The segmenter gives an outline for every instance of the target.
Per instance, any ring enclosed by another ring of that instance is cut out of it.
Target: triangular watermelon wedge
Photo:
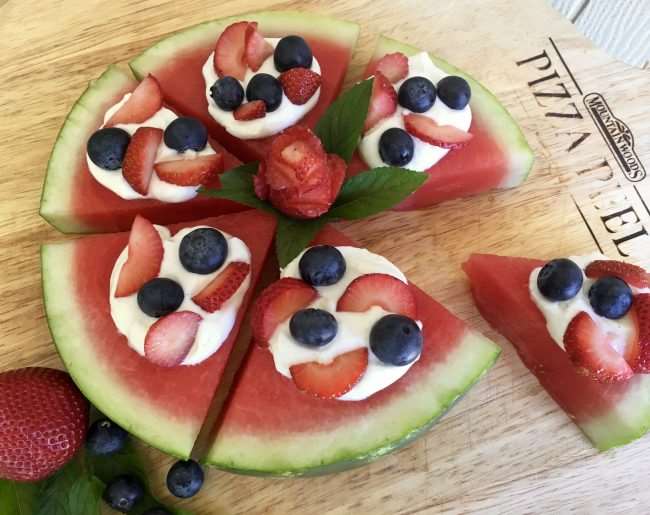
[[[509,188],[517,186],[525,180],[532,166],[534,159],[533,153],[518,125],[497,98],[480,83],[469,75],[433,54],[428,53],[435,65],[450,75],[462,76],[470,84],[472,95],[470,103],[472,122],[469,132],[473,134],[472,140],[464,147],[451,151],[426,172],[429,176],[428,181],[398,206],[398,210],[420,209],[444,201],[475,194],[496,188]],[[366,69],[365,76],[373,75],[377,63],[384,55],[399,51],[408,56],[420,53],[420,49],[382,35]],[[350,169],[352,175],[368,168],[356,153]]]
[[[92,236],[60,243],[43,245],[42,250],[42,271],[45,309],[52,336],[64,364],[83,393],[96,407],[127,430],[147,443],[168,453],[181,457],[189,456],[225,367],[264,262],[271,247],[275,226],[274,218],[257,211],[249,211],[170,226],[172,234],[186,226],[211,225],[243,240],[252,252],[251,284],[239,310],[236,322],[228,338],[217,352],[198,365],[166,368],[155,365],[130,349],[124,337],[118,333],[110,314],[109,303],[109,280],[115,260],[127,244],[129,233],[121,233]]]
[[[342,85],[359,32],[359,25],[307,12],[285,11],[260,11],[206,22],[176,33],[160,41],[130,61],[130,66],[136,76],[141,79],[151,73],[157,78],[162,88],[164,97],[169,104],[186,115],[198,118],[208,127],[212,135],[225,145],[228,150],[245,162],[259,160],[266,152],[271,138],[248,140],[241,140],[232,136],[213,120],[208,111],[202,67],[215,46],[218,37],[226,27],[237,21],[257,22],[259,31],[266,37],[281,37],[294,34],[302,36],[306,39],[321,67],[322,83],[320,97],[315,107],[301,120],[301,124],[313,127],[329,105],[336,97]]]
[[[599,450],[604,450],[631,442],[646,433],[650,427],[650,375],[636,374],[627,382],[608,384],[600,383],[578,373],[566,354],[549,335],[543,315],[531,299],[528,286],[531,272],[546,263],[542,260],[479,254],[473,254],[463,266],[469,278],[475,302],[484,318],[514,345],[523,362],[557,403],[578,426]]]
[[[214,438],[214,443],[205,460],[208,464],[235,472],[260,475],[307,475],[327,473],[360,465],[405,445],[423,433],[491,367],[501,351],[497,346],[469,328],[437,302],[415,286],[411,285],[417,304],[418,318],[424,323],[425,341],[421,358],[399,381],[363,401],[351,402],[332,400],[321,400],[299,391],[291,380],[277,373],[270,351],[253,344],[229,398]],[[317,238],[316,243],[359,246],[333,227],[326,227]]]

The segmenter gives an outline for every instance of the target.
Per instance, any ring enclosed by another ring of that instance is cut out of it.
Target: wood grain
[[[219,3],[202,0],[145,1],[135,0],[46,0],[38,3],[10,0],[0,7],[0,138],[2,153],[0,180],[0,267],[2,274],[0,305],[0,370],[36,364],[60,366],[42,312],[38,248],[42,241],[64,239],[38,217],[39,196],[48,154],[65,115],[86,84],[112,62],[124,61],[166,34],[203,20],[261,8],[288,8],[327,13],[361,23],[363,31],[349,80],[356,76],[371,53],[376,35],[382,32],[437,53],[476,76],[495,92],[519,121],[537,155],[536,166],[524,187],[455,201],[421,212],[384,214],[365,221],[342,224],[347,233],[393,260],[410,278],[468,322],[503,345],[504,353],[494,368],[428,435],[404,450],[359,469],[317,479],[285,480],[239,477],[210,469],[204,490],[194,499],[179,504],[202,514],[249,514],[580,513],[644,513],[650,497],[645,484],[650,471],[650,437],[618,450],[598,455],[524,368],[509,345],[478,316],[459,266],[471,251],[548,257],[591,251],[597,248],[588,228],[605,251],[616,256],[616,240],[639,233],[619,247],[634,258],[650,266],[650,217],[641,200],[650,205],[650,179],[629,182],[583,104],[583,95],[597,91],[633,133],[636,153],[650,173],[650,74],[617,63],[589,43],[543,0],[516,3],[505,0],[435,2],[425,9],[417,0],[285,1],[227,0]],[[163,479],[172,460],[156,451],[146,450],[154,486],[168,500]],[[575,84],[556,52],[571,70]]]

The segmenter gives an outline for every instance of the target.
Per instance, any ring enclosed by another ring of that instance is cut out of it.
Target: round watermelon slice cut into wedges
[[[61,357],[73,379],[87,398],[100,410],[121,426],[147,443],[168,453],[185,458],[189,456],[219,383],[264,262],[271,247],[275,226],[274,218],[257,211],[250,210],[194,222],[169,226],[173,234],[186,226],[209,225],[242,239],[251,250],[251,284],[242,304],[232,331],[219,350],[208,359],[195,366],[160,367],[143,358],[129,347],[124,336],[118,333],[110,314],[109,301],[109,281],[114,262],[128,242],[129,233],[106,234],[86,237],[62,243],[43,245],[42,250],[42,271],[45,309],[52,336]]]
[[[261,11],[206,22],[176,33],[160,41],[129,62],[130,66],[136,76],[141,79],[150,74],[156,77],[161,86],[166,102],[186,115],[200,119],[214,136],[231,152],[244,162],[260,160],[269,148],[271,138],[242,140],[228,134],[223,127],[216,123],[209,114],[202,68],[207,58],[214,49],[218,37],[225,28],[238,21],[258,22],[258,30],[266,37],[281,37],[289,35],[301,35],[308,43],[321,67],[322,82],[320,96],[316,106],[299,122],[312,128],[338,94],[343,82],[352,53],[357,41],[359,30],[358,25],[306,12],[284,11]]]
[[[199,196],[189,201],[171,204],[151,199],[125,200],[97,182],[89,172],[86,160],[86,144],[91,134],[101,126],[105,112],[123,98],[125,94],[133,91],[139,83],[129,73],[112,64],[98,79],[92,81],[69,113],[60,131],[51,154],[43,187],[40,209],[41,216],[63,233],[112,232],[128,230],[137,214],[141,214],[153,223],[167,224],[243,210],[243,206],[230,201]],[[242,164],[212,138],[209,142],[215,150],[224,154],[224,170]],[[218,178],[210,187],[219,187]]]
[[[545,262],[540,260],[492,255],[473,254],[463,266],[470,280],[473,297],[483,317],[514,345],[522,361],[556,402],[578,426],[600,451],[626,444],[640,437],[650,429],[650,375],[636,374],[629,381],[607,384],[600,383],[578,373],[566,354],[549,335],[544,317],[532,300],[529,291],[529,277],[534,268],[543,266]]]
[[[521,184],[528,176],[534,160],[533,153],[518,125],[505,108],[490,91],[468,74],[430,53],[430,57],[436,66],[449,74],[463,77],[470,85],[472,93],[470,104],[472,112],[472,121],[469,131],[474,136],[464,147],[451,151],[437,163],[425,172],[430,176],[426,183],[395,208],[401,210],[412,210],[421,209],[444,201],[476,194],[496,188],[510,188]],[[373,56],[366,69],[365,76],[374,74],[377,63],[384,55],[396,52],[411,56],[422,50],[387,37],[381,36]],[[355,154],[348,173],[355,174],[368,168],[359,155]]]
[[[213,445],[205,460],[208,464],[234,472],[258,475],[313,475],[342,470],[368,462],[408,443],[423,433],[490,368],[501,351],[496,345],[472,330],[438,303],[414,285],[410,285],[417,302],[417,315],[424,325],[424,346],[421,358],[398,382],[363,401],[351,402],[319,399],[298,390],[291,380],[276,372],[271,353],[253,342],[216,429]],[[320,234],[315,243],[359,246],[337,230],[327,226]]]

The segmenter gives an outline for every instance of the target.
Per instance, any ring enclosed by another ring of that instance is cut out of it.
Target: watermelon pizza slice
[[[473,254],[463,266],[469,278],[475,302],[484,318],[514,345],[523,362],[557,403],[600,451],[631,442],[646,433],[650,427],[650,335],[650,275],[643,268],[627,263],[611,260],[599,254],[547,260]]]

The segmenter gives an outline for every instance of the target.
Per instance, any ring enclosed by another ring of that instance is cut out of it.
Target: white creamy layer
[[[367,370],[360,380],[349,392],[338,398],[339,400],[354,401],[362,400],[387,387],[402,377],[416,361],[401,367],[383,364],[371,351],[369,345],[370,332],[373,326],[380,318],[389,313],[377,306],[364,313],[337,312],[336,308],[338,301],[350,283],[359,276],[371,273],[381,273],[393,276],[406,283],[406,278],[398,268],[384,257],[356,247],[341,246],[337,247],[346,261],[346,272],[339,282],[333,285],[316,287],[320,297],[307,307],[323,309],[335,316],[338,324],[337,336],[326,346],[319,348],[312,348],[299,344],[291,335],[289,327],[290,319],[282,323],[276,330],[269,342],[277,371],[287,377],[291,378],[290,367],[296,364],[310,362],[329,363],[339,355],[364,347],[368,349],[369,360]],[[299,264],[302,253],[282,270],[281,277],[291,277],[300,279]]]
[[[230,134],[240,139],[252,139],[272,136],[295,124],[301,119],[317,104],[320,95],[321,87],[317,90],[311,98],[303,105],[297,105],[292,103],[283,92],[281,104],[275,111],[268,113],[262,118],[246,121],[235,120],[233,111],[225,111],[218,106],[210,94],[210,89],[219,78],[213,66],[214,51],[208,58],[204,64],[202,71],[206,87],[206,97],[208,105],[208,110],[212,117]],[[247,69],[244,81],[240,81],[245,91],[248,83],[255,74],[266,73],[278,78],[280,73],[275,67],[272,54],[264,62],[257,72]],[[321,71],[319,63],[314,56],[311,69],[320,75]],[[274,48],[281,38],[265,38]]]
[[[251,252],[243,241],[222,231],[228,245],[227,258],[221,267],[213,273],[205,275],[189,272],[183,266],[179,258],[179,247],[183,237],[194,229],[207,226],[199,226],[183,229],[172,236],[166,227],[155,225],[163,243],[164,254],[159,277],[173,279],[181,285],[184,291],[184,299],[177,311],[191,311],[200,315],[203,319],[200,325],[192,348],[181,364],[186,365],[195,365],[205,360],[217,351],[228,337],[232,329],[244,297],[250,285],[250,273],[236,292],[218,311],[211,313],[205,311],[192,301],[192,297],[198,293],[206,286],[232,261],[251,263]],[[126,336],[129,346],[144,357],[144,346],[146,335],[149,329],[158,319],[147,315],[139,307],[136,293],[126,297],[115,298],[115,292],[121,269],[128,256],[128,245],[117,259],[111,275],[109,295],[112,318],[120,333]]]
[[[403,116],[412,112],[398,104],[396,111],[393,115],[379,122],[364,135],[359,146],[360,154],[370,168],[386,166],[379,153],[379,141],[381,136],[387,129],[394,128],[405,129]],[[469,104],[463,110],[454,110],[445,105],[441,98],[436,98],[432,107],[424,113],[417,113],[431,118],[439,125],[450,125],[467,132],[471,124],[472,116]],[[413,136],[414,148],[413,158],[404,168],[417,171],[425,171],[435,164],[447,154],[449,150],[429,144]],[[407,77],[393,85],[397,92],[402,83],[409,78],[420,76],[427,78],[436,84],[443,78],[449,75],[436,66],[426,52],[421,52],[408,58],[409,64],[409,73]]]
[[[135,191],[128,183],[122,174],[122,169],[112,170],[106,170],[96,165],[86,153],[86,159],[89,170],[95,179],[101,184],[115,193],[122,198],[128,200],[148,198],[172,203],[190,200],[196,196],[199,186],[179,186],[160,180],[154,170],[149,187],[148,194],[144,196]],[[164,131],[166,127],[176,119],[177,115],[169,109],[163,107],[151,117],[142,123],[138,124],[118,124],[114,127],[125,129],[132,137],[138,128],[143,126],[158,128]],[[164,141],[161,141],[155,161],[159,162],[169,160],[192,159],[197,156],[216,154],[209,143],[199,152],[188,150],[181,154],[165,145]],[[123,106],[132,94],[127,92],[122,100],[107,110],[102,126]]]

